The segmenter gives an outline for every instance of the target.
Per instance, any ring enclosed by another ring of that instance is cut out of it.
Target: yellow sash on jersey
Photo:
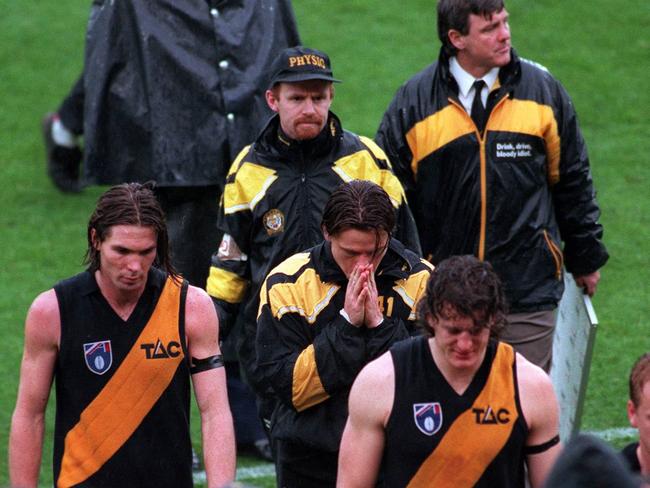
[[[439,444],[423,463],[409,483],[408,488],[439,487],[461,488],[475,486],[487,467],[502,449],[509,438],[518,416],[515,400],[515,388],[512,370],[515,353],[511,346],[499,343],[487,382],[472,406],[455,420]]]
[[[184,356],[181,348],[175,347],[173,357],[148,359],[140,344],[157,344],[159,340],[165,349],[171,341],[180,342],[178,324],[181,285],[168,278],[154,311],[136,342],[110,380],[82,413],[79,422],[66,434],[60,472],[57,482],[57,488],[65,488],[81,483],[100,469],[130,437],[168,386]]]

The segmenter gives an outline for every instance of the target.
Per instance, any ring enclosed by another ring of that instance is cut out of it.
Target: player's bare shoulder
[[[194,342],[198,339],[211,338],[209,339],[218,337],[218,318],[212,300],[205,290],[189,284],[188,288],[185,309],[185,327],[187,337],[190,343]]]
[[[548,385],[552,387],[549,375],[540,367],[531,362],[519,353],[516,353],[516,358],[517,374],[520,390],[524,388],[528,390],[543,389]]]
[[[188,288],[186,302],[186,310],[193,313],[214,310],[214,306],[210,297],[204,289],[189,284]]]
[[[391,352],[386,352],[366,365],[358,375],[353,385],[350,396],[350,408],[359,407],[365,412],[364,415],[370,413],[385,422],[390,414],[394,399],[395,372]]]
[[[25,332],[26,340],[33,340],[44,345],[49,344],[58,346],[60,339],[61,320],[58,300],[54,289],[50,289],[38,295],[29,308],[25,324]]]
[[[516,361],[517,379],[522,409],[527,422],[530,426],[539,417],[552,412],[557,412],[558,406],[555,392],[550,377],[543,369],[527,360],[521,354],[516,353]]]

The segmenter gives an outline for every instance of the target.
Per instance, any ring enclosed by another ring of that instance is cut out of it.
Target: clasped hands
[[[361,327],[374,328],[380,325],[383,320],[383,316],[378,303],[378,293],[374,275],[374,266],[371,264],[357,264],[350,275],[345,297],[344,309],[349,318],[351,324],[357,327]]]

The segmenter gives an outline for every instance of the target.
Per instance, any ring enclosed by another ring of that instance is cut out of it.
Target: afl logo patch
[[[85,361],[88,368],[94,373],[100,375],[104,374],[105,372],[109,370],[112,364],[112,349],[110,340],[103,341],[83,344]]]
[[[433,403],[423,403],[413,404],[413,411],[415,424],[420,431],[426,435],[431,436],[440,430],[443,420],[441,407],[440,403],[437,402]]]
[[[275,235],[284,231],[284,226],[285,218],[283,213],[278,209],[272,209],[264,214],[263,219],[263,223],[265,228],[268,235],[271,236]]]

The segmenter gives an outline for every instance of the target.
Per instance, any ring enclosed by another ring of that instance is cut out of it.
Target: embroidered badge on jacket
[[[285,218],[283,213],[278,209],[272,209],[264,214],[263,219],[264,226],[268,235],[271,236],[278,234],[284,231],[284,226]]]

